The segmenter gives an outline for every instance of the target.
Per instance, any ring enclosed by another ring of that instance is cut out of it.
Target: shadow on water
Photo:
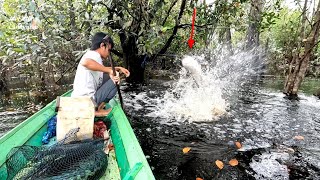
[[[197,176],[206,179],[320,179],[320,125],[319,114],[320,103],[317,98],[308,96],[302,94],[300,100],[290,100],[285,98],[281,92],[266,88],[264,81],[241,88],[229,109],[228,115],[216,121],[206,122],[198,122],[180,121],[147,115],[155,109],[155,101],[160,99],[171,83],[156,81],[144,86],[125,88],[126,112],[145,153],[157,179],[194,180]],[[220,171],[215,164],[216,159],[224,162],[224,168]],[[227,163],[234,158],[240,163],[236,166],[232,166]],[[191,147],[190,153],[185,154],[181,151],[185,147]],[[242,148],[237,149],[235,145],[236,140],[242,143]]]

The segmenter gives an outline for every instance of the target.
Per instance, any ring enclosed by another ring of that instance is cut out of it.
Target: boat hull
[[[113,98],[108,105],[112,107],[112,111],[105,119],[111,122],[110,133],[111,131],[111,138],[115,148],[115,155],[111,153],[109,160],[113,160],[115,161],[108,164],[108,169],[105,174],[101,179],[108,179],[143,180],[151,180],[155,179],[150,167],[135,135],[130,124],[119,103]],[[41,140],[43,135],[47,129],[47,123],[49,119],[55,115],[56,100],[54,100],[46,106],[13,129],[0,138],[0,179],[6,179],[7,173],[5,164],[6,156],[11,149],[15,147],[25,145],[38,146],[42,146]],[[70,96],[71,90],[63,95],[64,96]]]

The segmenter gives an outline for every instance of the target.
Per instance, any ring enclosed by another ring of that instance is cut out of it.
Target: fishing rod
[[[116,87],[118,92],[120,103],[120,104],[123,110],[123,100],[120,89],[120,85],[117,83],[116,82]],[[112,53],[110,51],[109,59],[110,57],[110,63],[112,68],[113,74],[113,76],[116,76],[117,75],[116,72],[114,65],[114,62],[112,57]]]

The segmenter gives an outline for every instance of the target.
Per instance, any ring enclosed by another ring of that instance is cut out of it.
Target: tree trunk
[[[249,17],[250,20],[248,29],[247,34],[247,40],[246,49],[251,49],[257,46],[259,46],[259,34],[260,36],[259,26],[262,19],[261,14],[262,14],[262,10],[264,6],[265,2],[265,0],[258,1],[256,0],[251,0],[251,5]]]
[[[143,65],[142,64],[143,60],[144,59],[140,58],[138,48],[136,43],[138,38],[137,33],[138,35],[141,29],[140,23],[141,25],[142,21],[144,21],[143,17],[144,7],[143,1],[139,0],[141,1],[134,1],[133,7],[131,8],[136,9],[131,13],[137,18],[133,18],[130,28],[131,32],[129,32],[123,31],[119,33],[122,49],[123,55],[123,59],[125,63],[125,65],[128,69],[130,71],[130,75],[126,80],[127,82],[132,83],[143,83],[144,81],[144,73],[145,69]],[[144,18],[148,19],[148,16]]]
[[[298,38],[298,42],[296,46],[291,48],[294,48],[299,49],[291,53],[292,55],[290,60],[289,58],[289,65],[288,74],[286,78],[284,89],[284,93],[290,95],[292,91],[294,83],[294,81],[297,75],[299,68],[300,64],[299,57],[300,56],[299,52],[302,47],[301,46],[302,39],[306,38],[305,37],[305,27],[307,18],[306,14],[307,8],[307,0],[305,0],[304,6],[302,11],[301,20],[301,26],[300,33]]]
[[[232,36],[231,35],[230,24],[227,25],[226,34],[226,43],[225,41],[228,51],[229,51],[229,55],[233,55],[234,54],[232,44],[232,38],[231,40]]]
[[[6,66],[2,66],[0,63],[0,71],[1,69],[0,76],[1,74],[0,79],[0,91],[1,95],[5,95],[7,94],[9,90],[7,86],[8,85],[7,82],[7,78],[6,80],[7,74],[7,68]]]
[[[302,12],[301,28],[300,34],[300,38],[302,38],[306,37],[305,31],[306,27],[307,16],[306,13],[307,15],[307,10],[308,0],[305,0],[304,6]]]
[[[139,54],[138,47],[138,36],[144,36],[141,34],[141,28],[147,29],[150,28],[150,23],[156,12],[150,13],[150,8],[157,12],[160,5],[165,3],[162,0],[158,1],[159,5],[153,8],[149,7],[149,3],[145,3],[148,1],[139,0],[135,0],[137,1],[132,1],[131,8],[132,11],[129,12],[120,2],[116,3],[111,6],[104,5],[108,10],[109,14],[107,19],[114,19],[114,15],[118,17],[122,20],[111,21],[107,26],[117,31],[120,39],[123,58],[125,65],[130,72],[130,76],[125,80],[128,82],[142,83],[144,80],[144,73],[145,69],[144,64],[147,56],[144,54]],[[171,35],[164,44],[164,45],[158,52],[150,56],[151,61],[157,58],[158,54],[163,54],[167,51],[175,37],[178,31],[181,18],[182,18],[184,10],[185,9],[187,0],[181,0],[180,10],[176,18],[176,22]],[[124,13],[122,13],[127,11],[132,18],[132,22],[128,28],[124,28],[121,22],[125,17]],[[171,4],[172,8],[179,1],[176,1]],[[166,17],[162,22],[162,23],[166,23]],[[171,10],[169,8],[168,15]],[[128,1],[123,1],[124,4]]]
[[[68,2],[69,10],[70,26],[71,33],[72,31],[75,34],[77,34],[78,29],[77,28],[76,23],[76,19],[75,10],[72,0],[69,0]],[[74,39],[75,37],[75,35],[72,36],[71,34],[71,38]],[[70,41],[73,43],[74,45],[74,41]]]
[[[223,48],[221,50],[226,48],[228,52],[228,55],[233,55],[233,53],[231,37],[230,24],[225,24],[225,28],[220,29],[218,39],[219,44],[221,44]]]
[[[136,37],[133,35],[128,35],[124,32],[120,33],[119,34],[123,51],[123,59],[125,63],[125,67],[130,71],[130,75],[126,80],[127,82],[132,83],[143,83],[144,79],[144,73],[145,69],[142,65],[143,59],[138,56],[138,49],[136,45]]]
[[[285,94],[289,96],[297,96],[297,93],[303,79],[304,79],[306,72],[307,71],[310,59],[313,53],[313,50],[317,43],[319,37],[320,23],[320,3],[318,3],[317,9],[315,14],[313,23],[311,27],[311,31],[308,37],[304,39],[303,37],[300,39],[303,39],[304,48],[304,50],[300,55],[296,53],[293,53],[294,55],[293,59],[290,64],[289,69],[288,75],[286,81],[284,91]],[[302,36],[304,33],[305,28],[303,27],[302,27],[301,34]],[[303,18],[302,22],[305,22],[304,17],[301,18]]]

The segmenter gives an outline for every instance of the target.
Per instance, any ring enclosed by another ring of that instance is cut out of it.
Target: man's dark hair
[[[100,48],[100,44],[103,43],[104,43],[106,47],[107,44],[110,44],[111,45],[111,49],[113,48],[114,44],[114,43],[111,37],[105,33],[101,32],[99,32],[95,34],[92,39],[91,44],[91,50],[95,50],[99,48]]]

